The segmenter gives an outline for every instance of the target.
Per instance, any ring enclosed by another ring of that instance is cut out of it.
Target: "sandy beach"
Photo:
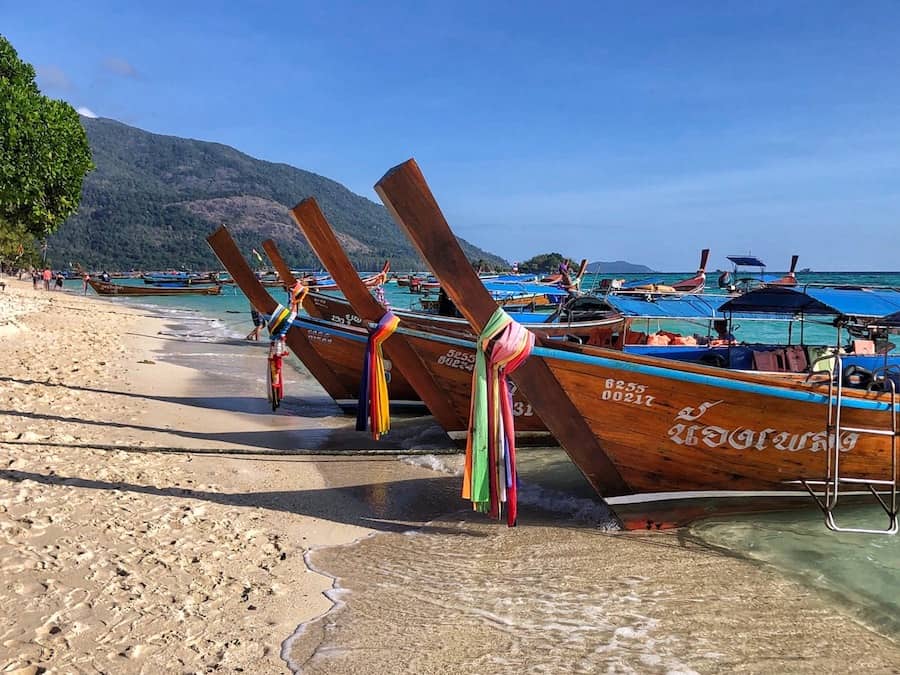
[[[795,582],[672,533],[633,536],[602,534],[585,522],[562,522],[527,507],[515,531],[460,512],[457,477],[394,458],[391,448],[440,445],[441,433],[427,420],[400,420],[389,444],[380,447],[356,434],[303,373],[288,373],[286,411],[271,415],[259,382],[242,377],[247,358],[257,359],[261,379],[265,345],[193,342],[179,338],[168,320],[147,311],[68,292],[33,291],[30,284],[8,279],[0,298],[0,564],[0,673],[289,672],[284,657],[311,672],[346,673],[389,668],[398,672],[595,672],[597,667],[622,672],[845,672],[898,672],[900,653],[895,643],[869,630]],[[558,629],[553,607],[568,591],[538,601],[563,644],[575,634],[581,650],[574,659],[548,648],[529,666],[528,649],[541,650],[542,626],[501,602],[478,615],[460,598],[476,587],[485,596],[504,598],[500,578],[522,573],[522,565],[506,568],[509,558],[532,566],[519,591],[561,578],[563,587],[582,566],[590,586],[569,600],[574,623],[595,621],[603,635]],[[511,639],[510,661],[491,660],[479,645],[495,644],[500,634]],[[349,592],[349,603],[322,618],[334,603],[324,594],[336,583]],[[386,455],[320,455],[335,448],[386,450]],[[617,623],[617,608],[633,606],[634,597],[645,604]],[[460,545],[479,561],[452,565]],[[313,621],[284,651],[283,644],[301,624]],[[517,620],[534,634],[517,636]],[[545,556],[549,542],[559,542],[557,553]],[[361,540],[350,548],[327,548]]]
[[[201,672],[220,667],[251,672],[284,672],[279,643],[302,622],[323,612],[331,605],[322,594],[332,580],[306,570],[302,556],[307,547],[354,541],[369,530],[327,516],[329,504],[316,500],[320,515],[305,515],[302,500],[325,487],[315,464],[302,458],[226,457],[229,452],[259,452],[259,448],[233,439],[272,431],[254,415],[195,405],[198,371],[155,359],[164,322],[142,311],[70,293],[32,291],[29,284],[10,282],[0,301],[2,431],[0,435],[0,566],[4,570],[0,597],[0,671],[35,672]]]

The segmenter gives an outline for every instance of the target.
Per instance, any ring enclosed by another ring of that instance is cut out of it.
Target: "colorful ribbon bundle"
[[[395,332],[399,324],[399,319],[389,310],[383,316],[374,329],[370,331],[367,342],[360,388],[357,412],[357,430],[366,431],[368,422],[374,439],[377,440],[390,429],[389,401],[382,348],[382,343]]]
[[[502,308],[498,308],[479,335],[473,374],[472,393],[462,493],[463,498],[470,499],[475,510],[488,513],[491,517],[499,519],[501,515],[501,503],[507,503],[507,523],[511,527],[517,523],[517,489],[514,417],[512,410],[512,395],[509,388],[507,376],[516,370],[530,354],[534,345],[534,334],[512,320]]]
[[[283,338],[286,334],[296,316],[296,312],[279,304],[270,316],[267,325],[267,327],[271,341]]]
[[[270,338],[270,346],[267,367],[267,397],[272,406],[273,411],[279,407],[284,393],[282,372],[283,368],[283,359],[287,354],[285,347],[285,337],[296,316],[296,312],[293,307],[289,309],[279,304],[269,318],[267,325]]]
[[[299,280],[294,283],[289,292],[291,309],[295,314],[299,313],[300,308],[302,307],[302,303],[309,291],[309,288],[302,283],[303,282]]]

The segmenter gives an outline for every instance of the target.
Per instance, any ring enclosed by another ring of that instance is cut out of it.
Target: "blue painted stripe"
[[[344,327],[334,327],[325,322],[320,323],[312,321],[305,317],[298,317],[294,320],[293,325],[304,330],[313,330],[357,342],[366,343],[368,338],[366,334],[348,330]]]
[[[475,349],[476,345],[474,341],[460,338],[456,338],[448,336],[434,334],[416,330],[405,328],[401,325],[397,332],[402,334],[420,338],[427,340],[436,341],[447,344]]]
[[[696,384],[784,399],[811,403],[824,404],[828,399],[827,395],[744,381],[712,375],[683,371],[667,367],[628,362],[604,357],[556,350],[537,346],[532,353],[541,357],[587,364]],[[890,403],[845,397],[842,400],[842,407],[876,411],[886,411],[890,409]]]
[[[672,367],[648,365],[594,355],[590,355],[543,347],[536,347],[531,354],[546,358],[572,362],[658,377],[666,379],[716,387],[722,389],[746,392],[776,398],[824,405],[828,399],[828,395],[811,392],[806,392],[770,385],[736,380],[711,374],[707,375],[678,370]],[[474,349],[476,345],[473,341],[400,328],[398,332],[421,338]],[[842,401],[842,407],[876,411],[889,411],[890,403],[846,397]]]

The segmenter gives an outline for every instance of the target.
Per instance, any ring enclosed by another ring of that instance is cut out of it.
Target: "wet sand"
[[[763,565],[753,564],[693,538],[688,531],[637,533],[605,532],[584,520],[575,520],[530,506],[522,509],[518,528],[510,529],[463,510],[406,531],[366,538],[353,546],[318,549],[307,556],[312,567],[335,577],[334,611],[298,631],[289,648],[292,668],[305,673],[405,672],[409,673],[784,672],[856,672],[896,673],[900,668],[900,645],[858,623],[851,612],[840,613],[824,597]],[[422,492],[452,508],[459,482],[455,476],[449,481],[422,477]],[[358,482],[358,478],[338,475],[325,466],[322,471],[330,483]]]
[[[286,411],[272,415],[262,389],[264,346],[196,341],[179,336],[190,331],[142,311],[67,294],[43,293],[13,282],[0,299],[0,486],[0,672],[200,672],[286,672],[281,644],[307,621],[283,655],[306,672],[575,672],[751,671],[756,672],[848,671],[896,672],[900,657],[896,644],[862,627],[799,584],[674,533],[627,535],[602,533],[592,522],[593,510],[546,512],[543,498],[524,508],[519,529],[511,530],[466,512],[457,498],[459,477],[427,467],[453,468],[453,458],[419,458],[419,465],[386,456],[322,456],[323,451],[385,449],[355,433],[317,386],[300,373],[288,375]],[[441,448],[444,437],[427,418],[399,420],[387,447]],[[335,608],[325,593],[348,602]]]

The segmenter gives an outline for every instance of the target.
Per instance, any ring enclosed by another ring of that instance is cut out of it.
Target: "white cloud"
[[[72,89],[72,84],[65,72],[59,67],[55,65],[49,64],[47,65],[41,65],[36,67],[36,72],[37,78],[42,89],[49,89],[68,90]]]
[[[124,77],[135,78],[139,77],[137,71],[132,64],[124,59],[113,57],[109,57],[103,61],[103,67],[108,71],[112,73]]]
[[[88,108],[83,106],[76,108],[79,115],[89,118],[98,118],[98,115]]]

